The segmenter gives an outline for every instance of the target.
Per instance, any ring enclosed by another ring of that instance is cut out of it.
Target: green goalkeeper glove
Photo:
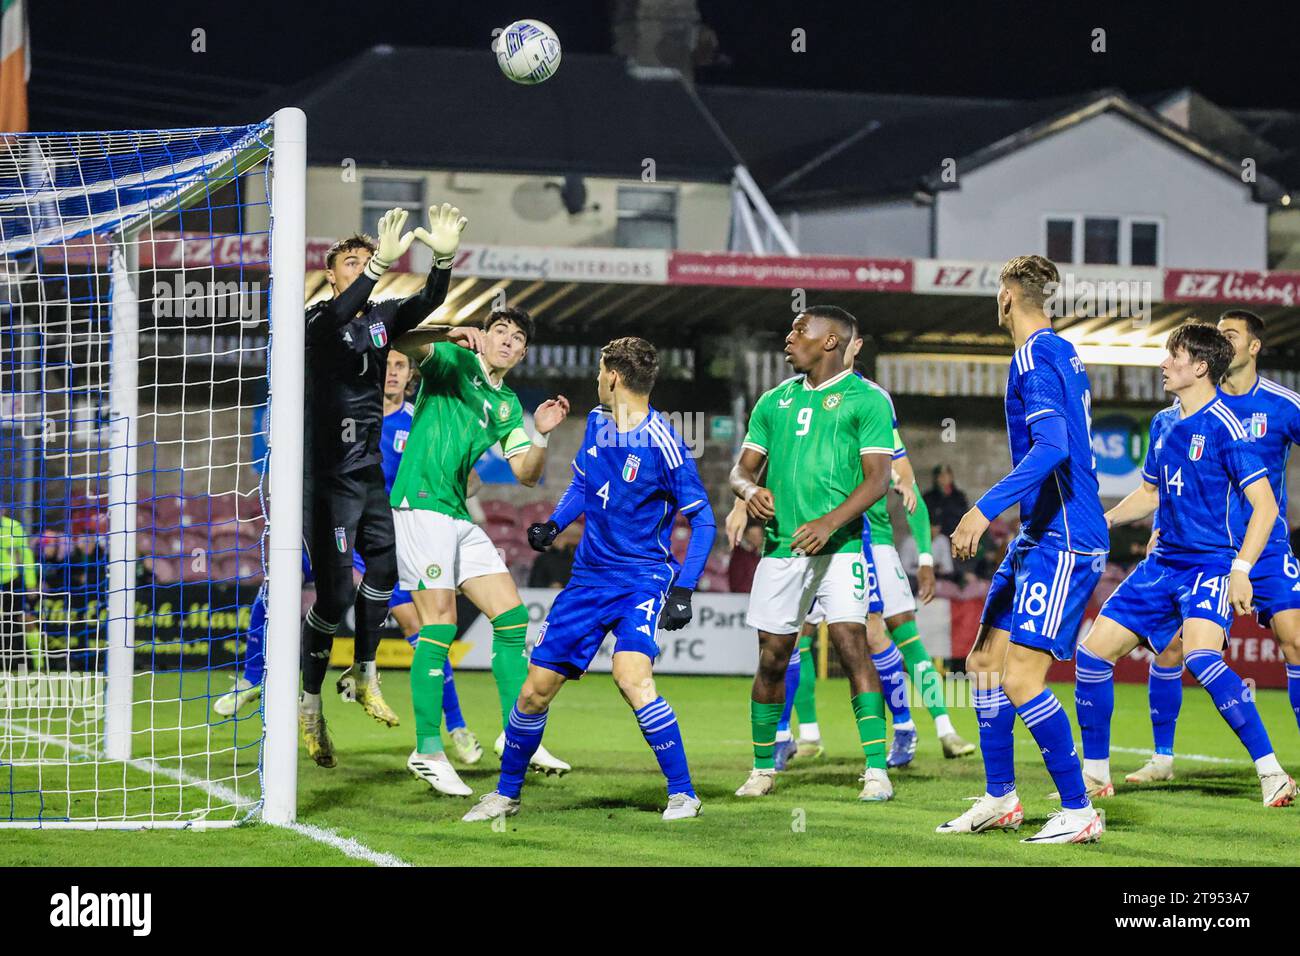
[[[385,213],[379,221],[377,229],[378,243],[376,252],[372,255],[365,268],[365,273],[376,281],[399,259],[407,252],[415,237],[415,232],[401,232],[409,214],[407,210],[400,208],[394,208]]]
[[[414,232],[415,236],[432,250],[435,266],[441,268],[449,268],[459,247],[461,234],[467,226],[468,220],[460,214],[460,209],[444,202],[441,206],[435,205],[429,207],[430,228],[417,227]]]

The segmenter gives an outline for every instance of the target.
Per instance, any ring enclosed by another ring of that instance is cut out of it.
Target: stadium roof
[[[492,56],[472,50],[376,46],[324,74],[246,105],[239,115],[262,117],[283,106],[300,106],[307,114],[309,163],[336,165],[349,156],[360,165],[592,175],[640,179],[645,159],[653,159],[659,178],[729,183],[735,160],[694,100],[692,92],[675,73],[630,70],[622,58],[611,55],[565,54],[562,69],[545,84],[527,88],[504,80]]]
[[[1280,111],[1227,111],[1189,90],[1164,92],[1137,101],[1114,89],[1049,99],[1019,100],[702,86],[694,90],[672,71],[635,68],[616,55],[566,54],[562,70],[544,84],[525,88],[502,80],[493,58],[477,50],[376,46],[329,71],[245,105],[238,119],[262,118],[284,105],[298,105],[307,112],[309,162],[334,166],[348,157],[363,165],[641,178],[644,160],[653,158],[659,178],[727,183],[737,162],[745,163],[776,206],[908,196],[950,188],[937,175],[946,157],[966,171],[1108,111],[1115,113],[1236,178],[1241,174],[1241,155],[1255,156],[1261,165],[1255,198],[1269,202],[1284,192],[1275,179],[1300,180],[1300,117]],[[1174,102],[1185,103],[1186,125],[1160,115]]]
[[[1025,101],[895,96],[750,89],[711,89],[701,94],[754,169],[770,200],[777,206],[907,196],[955,187],[938,179],[942,161],[952,157],[965,172],[1106,112],[1114,112],[1236,179],[1242,174],[1238,153],[1224,153],[1229,142],[1209,141],[1112,89],[1075,96]],[[1254,192],[1261,201],[1275,200],[1284,190],[1262,170]],[[790,120],[791,136],[786,137],[787,121],[781,120],[782,136],[775,137],[759,123],[762,117],[784,116]],[[810,132],[819,126],[823,133],[819,140]]]

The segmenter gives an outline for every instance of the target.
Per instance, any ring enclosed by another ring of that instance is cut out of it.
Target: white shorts
[[[859,551],[807,557],[765,557],[760,560],[753,581],[747,617],[747,626],[775,634],[791,634],[799,631],[814,599],[824,612],[827,623],[850,621],[864,623],[867,615],[866,572],[862,555]]]
[[[877,574],[878,585],[884,608],[883,614],[886,619],[903,613],[916,611],[917,606],[896,548],[890,545],[879,545],[873,544],[872,548]]]
[[[483,530],[471,522],[434,511],[418,509],[401,509],[393,511],[399,588],[409,591],[424,589],[455,589],[466,580],[484,575],[509,572],[501,555]]]

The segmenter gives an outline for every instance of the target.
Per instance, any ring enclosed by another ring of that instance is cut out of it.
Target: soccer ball
[[[543,82],[555,73],[559,66],[561,58],[561,47],[557,34],[546,24],[537,20],[526,19],[517,21],[506,27],[493,43],[493,49],[502,72],[513,82],[526,85],[534,85]]]

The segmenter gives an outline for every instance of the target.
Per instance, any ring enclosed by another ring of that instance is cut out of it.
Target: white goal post
[[[296,732],[301,574],[306,145],[303,111],[288,107],[261,124],[206,129],[0,134],[0,542],[0,828],[152,828],[232,826],[255,817],[280,825],[296,819]],[[223,717],[211,707],[244,668],[258,593],[265,593],[265,672],[261,706]]]

